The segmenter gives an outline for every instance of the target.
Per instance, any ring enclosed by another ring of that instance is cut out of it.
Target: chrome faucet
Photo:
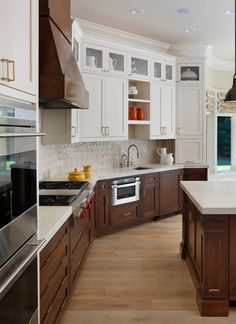
[[[127,162],[127,167],[128,167],[133,164],[130,162],[130,150],[132,147],[136,148],[137,154],[137,160],[139,157],[139,151],[137,146],[133,144],[132,144],[128,147]]]

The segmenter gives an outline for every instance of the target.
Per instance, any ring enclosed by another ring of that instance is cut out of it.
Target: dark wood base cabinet
[[[59,230],[49,242],[40,254],[40,324],[49,324],[57,323],[63,312],[64,306],[67,301],[70,294],[75,285],[81,271],[90,247],[93,240],[94,234],[95,203],[93,202],[87,210],[87,215],[83,218],[79,218],[72,215]]]
[[[102,236],[129,227],[144,223],[156,219],[161,216],[165,217],[165,216],[178,213],[182,210],[182,193],[180,187],[180,182],[182,179],[187,180],[207,180],[207,168],[188,168],[186,169],[179,169],[168,171],[140,175],[141,184],[140,191],[140,200],[135,202],[116,206],[111,206],[110,200],[111,194],[111,182],[115,179],[98,181],[97,184],[97,201],[95,226],[96,236]]]
[[[174,171],[169,171],[160,173],[160,184],[159,189],[160,201],[160,205],[159,214],[160,216],[169,214],[175,212],[180,211],[182,208],[182,196],[180,186],[180,182],[182,179],[182,170],[172,170]]]
[[[229,301],[236,301],[236,215],[202,215],[191,201],[185,193],[184,195],[183,218],[183,239],[181,245],[182,258],[187,259],[190,270],[194,277],[194,281],[196,288],[196,301],[200,312],[202,316],[228,316],[229,308]]]
[[[69,294],[69,233],[70,229],[69,225],[69,221],[67,221],[56,234],[47,245],[40,254],[40,323],[45,324],[50,323],[56,323],[60,317],[63,311],[63,308],[68,298]]]

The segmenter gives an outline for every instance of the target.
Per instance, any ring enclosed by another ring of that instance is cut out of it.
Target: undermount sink
[[[139,166],[137,167],[133,168],[136,170],[141,170],[152,169],[149,167]]]

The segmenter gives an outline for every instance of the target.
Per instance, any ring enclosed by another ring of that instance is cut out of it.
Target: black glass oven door
[[[128,198],[135,197],[136,193],[136,188],[135,184],[133,185],[121,187],[117,189],[117,199],[119,202],[119,200]]]
[[[6,225],[29,209],[36,204],[37,199],[36,196],[36,140],[33,136],[28,138],[22,137],[17,138],[13,137],[8,138],[0,138],[0,207],[1,205],[0,214],[0,229]]]

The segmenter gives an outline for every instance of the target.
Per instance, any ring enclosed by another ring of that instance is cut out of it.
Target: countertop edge
[[[53,237],[58,231],[61,227],[69,218],[72,214],[72,207],[67,205],[67,209],[63,207],[43,206],[39,206],[39,220],[38,237],[39,239],[43,239],[45,240],[44,244],[40,248],[39,252],[43,250],[44,248]],[[51,219],[50,220],[51,215],[47,215],[47,211],[46,211],[48,208],[48,213],[52,212],[54,208],[54,212],[59,210],[59,212],[61,207],[63,210],[61,209],[61,215],[56,216]],[[44,228],[48,226],[48,230]],[[41,211],[41,217],[40,214],[40,209]],[[46,224],[45,226],[46,222],[48,222],[47,225]]]

